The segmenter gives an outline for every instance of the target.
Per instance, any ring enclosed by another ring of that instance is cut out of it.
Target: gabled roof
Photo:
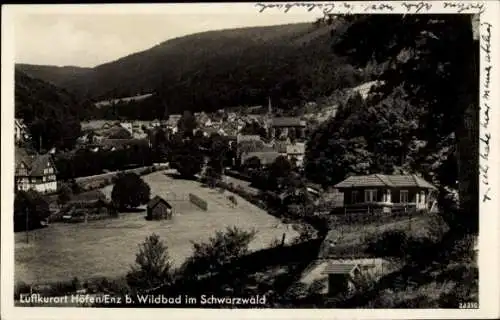
[[[152,209],[157,206],[160,202],[165,203],[168,208],[172,208],[170,204],[165,200],[162,198],[158,196],[156,196],[150,200],[147,205],[147,209]]]
[[[262,165],[268,165],[274,162],[280,155],[280,153],[273,151],[265,151],[263,152],[251,152],[245,153],[242,157],[242,161],[244,162],[248,159],[252,158],[253,157],[257,157],[260,161]]]
[[[148,143],[147,139],[133,139],[135,138],[127,139],[111,139],[105,138],[98,142],[99,147],[100,146],[105,147],[121,147],[129,145],[131,146],[134,145],[147,145]]]
[[[272,126],[277,127],[288,127],[301,126],[305,126],[305,121],[304,121],[297,117],[278,117],[272,119]]]
[[[48,154],[44,154],[46,155],[41,155],[35,158],[31,169],[30,175],[35,176],[43,176],[44,174],[44,169],[48,167],[48,166],[52,166],[53,168],[53,164],[51,156]]]
[[[237,136],[237,140],[238,142],[251,141],[260,141],[262,140],[260,136],[258,135],[248,135],[238,134]]]
[[[24,148],[20,148],[16,147],[15,150],[15,158],[16,166],[20,164],[22,162],[27,166],[30,168],[32,164],[33,160],[33,157],[30,155],[28,153]]]
[[[436,187],[431,184],[423,179],[414,174],[410,175],[393,175],[371,174],[373,175],[353,176],[349,177],[343,181],[335,185],[335,188],[342,188],[365,187],[391,187],[395,188],[404,187],[416,187],[430,189],[436,189]]]
[[[48,167],[47,164],[54,168],[55,173],[56,169],[50,154],[38,155],[32,155],[28,154],[26,150],[22,148],[15,148],[15,157],[16,167],[20,165],[20,163],[24,163],[28,171],[28,175],[33,176],[44,176],[44,169]]]
[[[326,274],[338,274],[349,275],[354,269],[359,268],[357,264],[350,264],[336,263],[330,262],[325,268],[323,272],[321,273]]]

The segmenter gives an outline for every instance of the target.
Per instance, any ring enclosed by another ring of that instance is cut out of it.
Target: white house
[[[290,161],[294,161],[296,166],[298,167],[302,167],[303,165],[304,158],[305,152],[305,143],[296,143],[292,144],[287,144],[286,147],[286,151],[287,157]]]
[[[43,193],[49,193],[57,191],[57,182],[55,165],[50,154],[40,155],[29,155],[22,149],[16,147],[16,153],[15,186],[16,190],[34,190]]]
[[[27,137],[28,139],[27,128],[22,119],[15,119],[15,143],[25,140]]]
[[[134,134],[133,125],[132,123],[128,122],[122,122],[121,121],[120,126],[125,129],[132,135]]]

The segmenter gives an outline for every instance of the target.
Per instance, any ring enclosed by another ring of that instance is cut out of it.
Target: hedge
[[[208,209],[208,205],[206,201],[199,197],[195,195],[190,193],[189,196],[189,198],[190,202],[197,206],[201,209],[205,211],[209,210]]]

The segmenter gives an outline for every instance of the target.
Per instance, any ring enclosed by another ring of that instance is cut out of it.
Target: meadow
[[[15,280],[38,284],[67,280],[77,277],[82,280],[104,276],[114,278],[125,275],[133,263],[140,243],[152,233],[158,234],[168,247],[174,266],[179,266],[192,252],[192,241],[205,242],[217,231],[233,225],[245,230],[255,229],[257,234],[250,246],[251,251],[268,247],[274,239],[280,239],[286,233],[285,242],[289,242],[299,234],[290,225],[286,225],[264,211],[236,195],[238,204],[234,206],[227,198],[230,193],[226,191],[224,193],[201,186],[199,182],[176,179],[163,172],[156,172],[142,177],[151,186],[151,197],[158,195],[163,197],[172,204],[174,211],[173,219],[169,221],[145,221],[146,211],[121,213],[118,218],[74,224],[55,223],[46,228],[29,232],[29,240],[26,244],[26,233],[17,233],[15,247]],[[190,192],[208,201],[208,211],[203,211],[187,201]],[[108,198],[111,194],[112,186],[101,189]]]

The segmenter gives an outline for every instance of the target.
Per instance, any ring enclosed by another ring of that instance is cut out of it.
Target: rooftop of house
[[[238,142],[249,141],[260,141],[261,139],[262,138],[258,135],[250,135],[238,134],[237,136],[237,140]]]
[[[390,187],[394,188],[403,187],[414,187],[430,189],[435,189],[437,188],[422,178],[414,174],[408,175],[391,175],[373,174],[371,175],[353,176],[349,177],[343,181],[335,185],[335,188],[339,188],[368,187]]]
[[[15,125],[19,127],[25,128],[26,127],[24,123],[24,120],[22,119],[15,119]]]
[[[336,263],[330,262],[325,268],[322,273],[325,274],[340,274],[347,275],[351,273],[354,269],[359,268],[357,264],[352,264]]]
[[[305,127],[306,125],[305,121],[304,121],[297,117],[277,117],[272,119],[272,126],[275,127]]]
[[[147,205],[147,209],[152,209],[158,205],[161,202],[167,205],[168,208],[172,208],[170,204],[164,199],[158,196],[155,196],[149,201]]]
[[[275,151],[258,151],[256,152],[249,152],[245,153],[242,157],[243,162],[244,161],[253,157],[257,157],[260,161],[262,165],[268,165],[274,162],[280,155],[281,154]]]
[[[30,176],[44,176],[44,170],[48,165],[54,167],[51,154],[46,154],[40,155],[30,154],[23,148],[15,148],[15,158],[16,166],[23,162]]]
[[[121,147],[127,145],[147,145],[148,141],[145,139],[136,139],[130,138],[132,139],[103,139],[99,141],[98,145],[104,147]]]
[[[303,143],[295,143],[293,144],[287,144],[286,147],[286,153],[289,154],[304,154],[305,152],[305,144]]]

